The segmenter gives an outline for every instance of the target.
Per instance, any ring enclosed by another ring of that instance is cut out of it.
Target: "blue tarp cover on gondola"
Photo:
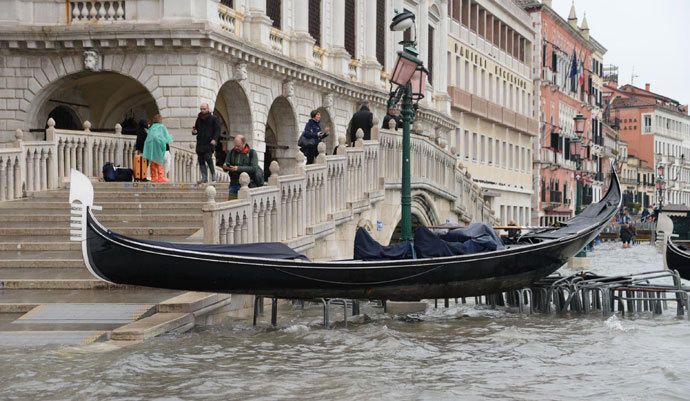
[[[368,233],[366,229],[359,227],[356,232],[354,244],[354,259],[367,261],[376,260],[393,260],[412,259],[413,256],[410,242],[406,241],[386,246],[380,244]]]
[[[504,249],[503,243],[492,227],[484,223],[475,223],[466,227],[451,229],[445,234],[439,236],[442,240],[453,242],[461,242],[466,245],[466,253],[475,253],[492,251]]]
[[[135,239],[111,232],[114,237],[119,237],[128,240],[165,248],[206,253],[228,255],[243,257],[251,257],[275,259],[295,259],[308,260],[307,257],[295,251],[287,245],[280,243],[261,243],[243,244],[221,245],[197,244],[172,243],[160,241],[156,241]]]

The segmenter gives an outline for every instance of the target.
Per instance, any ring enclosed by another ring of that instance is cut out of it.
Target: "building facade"
[[[604,140],[602,114],[602,73],[603,59],[606,49],[590,36],[586,16],[579,27],[574,4],[566,21],[551,8],[551,1],[524,0],[519,2],[531,16],[536,30],[535,51],[535,61],[539,73],[536,78],[535,95],[538,105],[540,137],[534,150],[534,169],[539,172],[535,183],[536,195],[534,203],[533,224],[544,225],[568,219],[575,213],[578,180],[582,186],[582,206],[598,201],[602,197],[607,152],[604,148]],[[573,117],[581,114],[585,119],[585,131],[582,135],[575,134]]]
[[[537,130],[534,108],[532,66],[532,51],[535,35],[529,15],[511,1],[448,0],[449,27],[447,39],[448,92],[451,97],[451,113],[458,124],[450,137],[451,145],[475,181],[479,184],[501,223],[506,224],[512,221],[520,225],[529,225],[531,220],[531,199],[534,193],[533,184],[532,153]]]
[[[690,118],[687,105],[682,105],[677,101],[652,92],[650,84],[646,84],[644,89],[629,85],[618,86],[618,81],[612,78],[606,81],[605,94],[609,103],[611,117],[620,125],[620,136],[627,144],[628,160],[637,160],[632,164],[638,164],[653,172],[651,185],[655,185],[656,189],[651,195],[651,203],[690,204],[690,160],[686,160],[690,155]],[[648,183],[647,174],[642,173],[637,180],[641,183]]]
[[[329,154],[342,134],[361,100],[368,100],[378,122],[384,116],[389,87],[388,72],[393,68],[403,33],[386,29],[396,9],[408,8],[417,14],[418,29],[421,57],[433,70],[427,95],[417,114],[417,132],[444,139],[458,124],[450,117],[444,61],[447,20],[445,1],[423,3],[399,0],[341,0],[319,1],[297,0],[195,0],[139,0],[84,2],[75,1],[15,0],[5,3],[0,22],[0,142],[13,141],[15,129],[23,129],[26,139],[43,139],[48,118],[56,120],[56,128],[80,128],[88,120],[92,131],[112,131],[116,123],[122,125],[124,134],[134,132],[137,121],[161,112],[177,143],[195,140],[190,133],[201,103],[208,103],[222,122],[224,138],[244,133],[267,166],[274,159],[289,172],[298,153],[297,140],[313,109],[321,110],[322,123],[336,133],[326,139]]]

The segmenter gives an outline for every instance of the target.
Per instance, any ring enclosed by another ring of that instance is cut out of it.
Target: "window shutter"
[[[272,26],[277,29],[281,29],[281,6],[282,0],[266,0],[266,13],[268,17],[272,19],[273,23]]]
[[[351,58],[356,58],[356,17],[355,0],[345,0],[344,32],[345,34],[344,43],[346,51],[350,54]]]
[[[383,66],[385,66],[385,41],[386,19],[386,6],[385,8],[386,0],[377,0],[377,16],[376,39],[376,57],[378,62]]]
[[[315,39],[315,43],[317,46],[321,46],[321,0],[309,0],[308,11],[308,22],[309,26],[308,29],[311,36]]]

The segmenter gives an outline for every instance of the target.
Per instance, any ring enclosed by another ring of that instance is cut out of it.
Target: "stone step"
[[[129,287],[111,288],[106,291],[98,289],[77,290],[65,289],[42,290],[26,289],[0,289],[0,301],[5,305],[24,305],[29,304],[34,305],[54,303],[100,303],[104,304],[111,303],[158,303],[177,296],[183,294],[184,291],[158,289],[146,287],[128,286]]]
[[[194,316],[190,313],[158,313],[116,329],[112,332],[111,339],[118,341],[123,341],[142,340],[153,337],[172,331],[185,331],[191,329],[194,324]]]
[[[128,227],[160,229],[172,228],[200,228],[202,224],[198,216],[195,220],[177,221],[168,221],[164,219],[149,220],[145,218],[138,218],[131,221],[117,220],[109,222],[105,225],[109,228],[130,228]],[[0,229],[14,229],[18,228],[33,229],[46,228],[44,229],[61,228],[69,228],[69,220],[62,222],[26,221],[25,222],[17,221],[1,222]]]
[[[20,250],[0,250],[0,261],[25,260],[54,260],[77,259],[81,259],[82,255],[79,250],[70,250],[42,251]]]
[[[114,230],[120,234],[128,236],[137,237],[166,236],[189,236],[198,231],[201,227],[164,227],[118,227]],[[36,227],[28,228],[24,227],[6,228],[0,228],[0,236],[22,236],[26,237],[41,236],[61,236],[64,238],[68,237],[70,233],[70,228],[66,226],[61,228],[50,228]]]
[[[156,304],[124,303],[111,303],[107,304],[99,303],[55,303],[41,305],[31,310],[14,321],[13,324],[72,324],[76,325],[85,324],[98,324],[119,325],[127,324],[142,318],[153,314],[156,310]]]
[[[120,200],[123,201],[156,201],[168,199],[174,199],[204,202],[207,198],[204,192],[152,192],[147,193],[137,192],[131,192],[125,191],[123,192],[96,192],[94,197],[95,202]],[[55,196],[55,194],[42,193],[38,193],[32,197],[25,198],[22,200],[28,202],[45,201],[69,201],[68,193],[63,196]],[[224,192],[216,192],[216,199],[222,198],[223,196],[228,197]]]
[[[44,238],[49,241],[38,242],[30,241],[32,240],[22,242],[11,239],[14,237],[9,237],[9,242],[0,242],[0,252],[13,251],[13,252],[22,251],[81,251],[81,243],[77,242],[72,242],[67,238]],[[0,241],[2,241],[3,237],[0,237]],[[51,242],[50,240],[55,240]]]
[[[43,267],[37,267],[29,269],[25,268],[7,267],[0,269],[0,281],[5,280],[63,280],[77,280],[92,279],[96,280],[84,266],[73,268]]]
[[[124,286],[115,286],[105,282],[95,279],[14,279],[10,278],[4,279],[0,278],[0,288],[24,290],[28,289],[57,290],[88,290],[97,289],[124,288]]]
[[[226,300],[232,296],[228,294],[209,293],[201,292],[188,292],[162,302],[158,306],[158,311],[164,313],[193,313],[217,303]]]
[[[131,213],[115,214],[96,214],[99,221],[104,223],[111,222],[137,221],[156,222],[194,222],[198,223],[200,221],[199,210],[184,212],[177,210],[175,214],[170,214],[168,210],[150,209],[145,212],[135,214]],[[0,224],[12,222],[35,222],[58,223],[68,224],[71,216],[66,209],[65,211],[55,211],[49,214],[40,214],[36,213],[32,214],[0,213]]]
[[[42,346],[58,344],[65,345],[85,345],[107,338],[108,331],[4,331],[0,333],[0,345],[13,347]]]
[[[182,183],[163,183],[141,182],[114,182],[92,181],[92,186],[94,187],[94,191],[105,190],[117,190],[124,189],[128,190],[133,189],[141,190],[172,191],[198,190],[202,191],[210,184]],[[230,184],[226,183],[215,183],[211,184],[218,190],[222,189],[227,190]],[[69,192],[70,183],[66,183],[64,188],[49,191],[52,192]]]
[[[81,258],[69,259],[43,259],[25,258],[3,259],[3,256],[0,256],[0,272],[10,269],[23,269],[21,270],[32,269],[45,268],[54,270],[66,268],[74,268],[85,269],[85,264]],[[81,256],[78,253],[77,256]]]
[[[0,235],[0,246],[11,250],[25,245],[30,246],[35,243],[51,246],[62,247],[71,241],[66,233],[65,235],[45,236],[13,235]],[[141,237],[147,240],[164,241],[170,242],[191,243],[197,244],[203,242],[203,238],[190,237],[190,234],[180,235],[166,235],[166,233],[142,236]],[[80,242],[73,242],[68,246],[75,247],[66,249],[81,249]],[[63,250],[66,248],[60,248],[57,250]]]
[[[180,202],[164,201],[162,202],[95,202],[95,204],[102,207],[104,212],[112,211],[127,210],[150,209],[158,209],[171,210],[188,209],[197,210],[197,213],[201,214],[201,203],[187,202]],[[22,201],[0,202],[0,209],[22,210],[33,210],[37,209],[70,211],[70,205],[65,201],[59,201],[42,201],[28,202]]]

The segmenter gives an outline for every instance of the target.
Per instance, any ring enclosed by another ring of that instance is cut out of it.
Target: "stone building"
[[[451,113],[458,124],[449,141],[475,181],[483,188],[485,197],[491,204],[501,223],[505,224],[512,220],[521,225],[529,225],[531,220],[531,205],[533,193],[533,180],[532,157],[537,127],[534,108],[532,66],[535,35],[529,15],[512,1],[449,0],[448,5],[449,23],[447,57],[448,91],[452,99]]]
[[[575,213],[577,184],[578,178],[583,186],[582,206],[598,201],[602,195],[604,183],[604,166],[607,152],[604,148],[602,109],[602,75],[603,59],[606,49],[590,35],[590,29],[585,15],[579,27],[574,3],[566,21],[551,8],[551,1],[521,0],[520,4],[529,12],[536,29],[535,63],[538,67],[539,74],[535,91],[539,106],[540,140],[535,150],[534,165],[539,174],[535,188],[537,195],[533,206],[539,212],[534,214],[533,223],[542,225],[569,219]],[[580,139],[575,132],[573,118],[580,113],[586,120],[585,130]],[[581,161],[579,171],[577,161],[578,157]],[[579,141],[581,145],[577,147],[573,144]]]
[[[399,0],[340,0],[318,1],[296,0],[159,0],[79,1],[13,0],[4,5],[0,23],[0,141],[11,141],[17,128],[25,131],[25,139],[42,139],[49,116],[56,120],[56,128],[80,128],[85,121],[91,122],[91,131],[110,130],[119,122],[125,133],[132,132],[138,120],[160,111],[177,142],[192,141],[191,130],[200,103],[207,102],[223,122],[224,137],[245,134],[267,166],[271,160],[278,160],[289,172],[298,151],[296,143],[311,110],[320,109],[323,123],[337,133],[326,140],[329,154],[362,100],[368,100],[378,120],[383,118],[389,88],[386,73],[392,69],[403,34],[386,29],[396,9],[408,8],[417,14],[417,24],[431,29],[418,29],[422,60],[437,71],[432,74],[427,96],[418,113],[418,130],[443,139],[458,126],[450,117],[444,66],[446,28],[445,1],[431,1],[429,5]]]
[[[629,85],[618,86],[617,78],[613,76],[606,81],[605,96],[609,104],[611,118],[620,125],[620,136],[627,144],[628,160],[637,160],[637,164],[645,166],[653,172],[651,185],[655,184],[654,180],[663,177],[661,191],[654,191],[651,203],[690,204],[690,159],[690,120],[687,105],[682,105],[677,101],[651,91],[651,85],[647,82],[644,89]],[[640,174],[638,181],[642,184],[650,181]]]

